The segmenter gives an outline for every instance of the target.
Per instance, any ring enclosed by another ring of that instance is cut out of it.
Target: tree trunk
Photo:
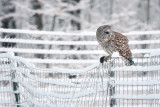
[[[77,29],[75,30],[81,30],[81,23],[78,22],[72,19],[71,22],[72,26],[75,28]],[[81,11],[80,9],[77,10],[68,12],[71,14],[77,17],[80,17]],[[74,1],[75,4],[77,4],[81,1],[80,0],[69,0],[64,2],[69,2],[67,3],[72,4],[72,2],[70,1]]]
[[[15,12],[15,8],[13,4],[12,4],[10,0],[4,0],[0,2],[2,2],[3,10],[1,11],[5,14],[10,14]],[[2,18],[1,24],[2,22],[2,26],[0,27],[5,28],[10,28],[15,29],[16,27],[16,22],[14,18],[14,17],[11,16],[3,19]],[[14,38],[17,36],[14,34],[3,33],[2,36],[2,38]],[[13,47],[17,44],[15,43],[14,43],[2,42],[2,46],[5,47]]]
[[[147,9],[146,8],[147,12],[145,13],[147,13],[146,16],[147,19],[146,20],[148,26],[150,22],[150,0],[147,0],[147,7],[146,5]]]
[[[42,30],[43,26],[42,21],[42,14],[40,14],[36,13],[33,17],[34,19],[34,23],[37,27],[38,30]],[[39,1],[40,0],[31,0],[32,7],[34,10],[41,9],[41,5]]]
[[[32,18],[31,20],[33,20],[33,24],[35,25],[38,30],[42,30],[43,28],[42,18],[42,14],[36,13],[35,13]],[[31,0],[31,5],[33,10],[36,10],[41,9],[41,4],[39,0]],[[38,58],[44,58],[44,54],[36,54],[34,55]],[[36,47],[40,47],[42,50],[44,47],[44,45],[39,45]],[[37,38],[40,39],[41,39],[41,37]]]

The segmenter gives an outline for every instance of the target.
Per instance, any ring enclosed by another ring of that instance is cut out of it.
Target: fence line
[[[8,29],[0,28],[0,32],[7,33],[23,34],[40,35],[48,35],[49,36],[54,35],[58,35],[71,36],[71,35],[78,36],[94,36],[95,34],[95,32],[87,32],[89,31],[85,32],[68,32],[54,31],[33,31],[29,30],[15,29]],[[156,33],[159,33],[159,31],[156,31]]]
[[[88,31],[80,32],[67,32],[53,31],[33,31],[29,30],[15,29],[8,29],[0,28],[0,32],[7,33],[13,33],[28,34],[33,34],[37,35],[35,34],[40,35],[67,35],[65,36],[70,35],[85,36],[95,36],[95,34],[97,33]],[[158,30],[156,31],[134,31],[127,33],[122,33],[122,34],[130,36],[128,35],[153,35],[160,34],[160,31]]]
[[[97,107],[101,107],[101,105],[105,105],[104,101],[105,103],[106,98],[104,99],[95,96],[99,96],[108,97],[105,95],[101,93],[107,93],[103,90],[105,90],[108,84],[104,85],[106,82],[102,85],[102,83],[101,78],[97,78],[97,76],[102,76],[101,72],[99,70],[99,64],[97,63],[84,69],[75,69],[77,70],[71,69],[62,69],[58,68],[48,69],[38,69],[33,66],[28,64],[23,58],[16,57],[12,55],[8,54],[1,54],[0,57],[0,62],[2,66],[1,71],[2,72],[1,76],[3,76],[3,72],[8,74],[12,73],[12,76],[14,73],[14,78],[8,80],[7,78],[0,81],[5,82],[5,81],[9,82],[8,85],[5,85],[0,88],[1,95],[0,100],[4,98],[6,99],[6,101],[0,102],[0,105],[6,105],[8,104],[16,106],[17,104],[17,107],[22,106],[26,107],[27,106],[46,107],[66,107],[67,105],[70,107],[74,107],[77,103],[81,103],[79,107],[83,106],[84,107],[89,107],[94,106],[95,101],[102,102],[101,104],[97,105]],[[78,77],[73,81],[67,77],[71,74],[76,74]],[[46,75],[50,74],[48,73],[52,73],[57,77],[51,78]],[[9,66],[9,69],[3,68],[3,64]],[[17,86],[17,88],[13,90],[10,86],[11,83],[13,88],[14,87]],[[11,72],[14,70],[16,72]],[[7,95],[4,93],[8,93]],[[68,104],[71,103],[73,104]]]
[[[0,51],[7,51],[11,52],[26,53],[32,53],[47,54],[92,54],[90,53],[95,54],[103,54],[107,53],[102,50],[56,50],[42,49],[30,49],[16,48],[0,48]],[[150,54],[152,52],[159,52],[160,50],[160,49],[134,49],[133,48],[132,53],[144,53],[148,54],[148,53]]]
[[[56,45],[99,45],[97,41],[55,41],[41,40],[26,39],[15,39],[9,38],[1,39],[0,37],[0,42],[16,43],[31,44],[46,44],[51,45],[49,44]],[[145,40],[137,41],[139,40],[135,41],[131,40],[133,41],[129,41],[129,44],[138,44],[136,45],[141,44],[153,44],[160,43],[160,40]]]
[[[92,53],[93,54],[99,55],[100,54],[105,54],[105,52],[101,50],[84,50],[80,51],[72,50],[52,50],[36,49],[26,49],[10,48],[0,48],[0,51],[14,52],[23,53],[30,53],[45,54],[50,54],[69,55],[73,54],[82,55],[82,54],[84,55],[88,55]],[[45,64],[43,63],[50,64],[54,64],[52,63],[57,64],[55,63],[60,64],[81,64],[79,63],[84,64],[89,64],[97,62],[97,60],[92,60],[86,59],[88,60],[70,59],[44,59],[28,58],[28,61],[34,63],[38,63]],[[134,49],[136,50],[132,50],[132,53],[138,53],[136,54],[141,53],[153,55],[151,54],[155,53],[159,53],[160,51],[160,49],[138,49],[140,50]]]
[[[102,56],[107,55],[106,54],[98,44],[96,40],[95,33],[96,32],[61,32],[55,31],[51,32],[47,31],[33,31],[29,30],[11,29],[6,29],[0,28],[0,34],[2,35],[0,38],[0,52],[15,52],[16,55],[19,56],[27,58],[29,62],[36,64],[36,66],[46,68],[50,68],[57,65],[65,67],[76,68],[82,68],[96,62],[98,58]],[[158,53],[160,50],[160,41],[159,39],[160,31],[133,31],[135,32],[123,33],[123,34],[128,36],[128,38],[133,37],[130,35],[136,35],[141,37],[146,36],[145,40],[130,40],[129,43],[132,52],[134,57],[144,56],[146,54]],[[155,37],[155,40],[152,39]]]
[[[96,63],[86,68],[80,69],[64,69],[56,67],[49,69],[45,69],[37,68],[32,64],[28,63],[24,58],[17,57],[12,54],[4,53],[0,55],[0,77],[1,75],[0,82],[0,106],[18,106],[27,107],[31,106],[40,107],[105,107],[111,107],[115,106],[124,107],[140,107],[144,106],[151,107],[160,107],[160,56],[157,56],[133,58],[135,62],[136,66],[125,66],[122,62],[123,59],[120,57],[114,57],[106,63],[102,64]],[[69,78],[69,75],[76,75],[73,79]]]
[[[105,54],[105,52],[94,47],[91,45],[97,46],[95,40],[91,39],[88,41],[84,41],[84,46],[88,46],[91,48],[84,48],[84,50],[69,50],[56,50],[60,48],[60,45],[79,45],[83,46],[83,41],[73,41],[67,40],[66,42],[62,41],[42,40],[36,40],[38,38],[33,38],[34,40],[30,42],[31,37],[46,35],[49,37],[52,35],[59,36],[63,35],[68,36],[80,36],[85,37],[81,40],[86,40],[86,37],[95,37],[95,32],[83,32],[79,33],[75,32],[66,32],[56,32],[36,31],[22,30],[4,29],[0,29],[0,31],[3,36],[7,35],[8,38],[4,38],[1,36],[0,40],[6,47],[0,48],[0,52],[6,52],[10,51],[15,52],[19,56],[21,56],[21,54],[28,55],[25,59],[20,57],[17,57],[12,54],[0,54],[0,106],[14,106],[18,107],[20,106],[29,107],[29,106],[42,107],[104,107],[108,106],[113,107],[113,106],[126,107],[141,107],[145,106],[154,107],[159,107],[160,105],[160,59],[160,44],[158,36],[155,40],[131,41],[130,44],[135,46],[132,50],[133,53],[142,54],[141,57],[133,57],[135,64],[134,66],[126,66],[123,62],[123,58],[115,56],[112,56],[113,59],[102,65],[97,63],[86,68],[80,69],[65,69],[54,67],[51,69],[45,69],[37,68],[32,64],[28,63],[28,62],[44,63],[65,63],[73,65],[72,63],[78,65],[96,62],[98,58],[92,60],[88,58],[88,56],[93,57],[93,55]],[[160,34],[160,31],[146,31],[142,32],[137,32],[123,33],[126,35],[147,35],[156,36]],[[51,55],[55,56],[56,54],[60,55],[68,55],[72,54],[77,55],[84,57],[84,60],[74,59],[63,59],[56,57],[52,58]],[[44,58],[34,57],[39,54],[43,54]],[[13,34],[17,36],[15,39],[11,38]],[[33,57],[29,57],[28,53],[32,53]],[[87,57],[88,59],[85,59],[84,55],[88,55]],[[49,56],[47,60],[45,57],[45,55]],[[10,43],[7,48],[7,43]],[[148,53],[150,55],[143,55]],[[56,59],[60,59],[62,60],[54,60]],[[29,38],[26,37],[27,34]],[[71,43],[66,43],[69,41]],[[39,45],[41,46],[39,49]]]

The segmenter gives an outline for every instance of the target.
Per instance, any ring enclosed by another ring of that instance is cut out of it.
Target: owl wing
[[[126,61],[127,65],[132,65],[134,63],[132,59],[132,53],[130,49],[128,44],[128,40],[127,37],[121,34],[116,32],[115,35],[115,39],[114,39],[117,50],[121,56],[122,56],[126,59],[127,63]]]
[[[128,41],[127,37],[119,33],[115,32],[115,37],[114,41],[115,39],[115,44],[119,47],[125,46],[128,45]]]

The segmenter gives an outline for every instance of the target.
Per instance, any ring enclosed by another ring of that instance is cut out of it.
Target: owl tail
[[[126,59],[125,64],[128,66],[134,65],[134,61],[133,61],[132,57],[125,57],[125,61]]]

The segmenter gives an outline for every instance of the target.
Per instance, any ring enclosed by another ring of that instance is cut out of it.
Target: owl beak
[[[109,35],[110,40],[112,37],[112,35]]]

